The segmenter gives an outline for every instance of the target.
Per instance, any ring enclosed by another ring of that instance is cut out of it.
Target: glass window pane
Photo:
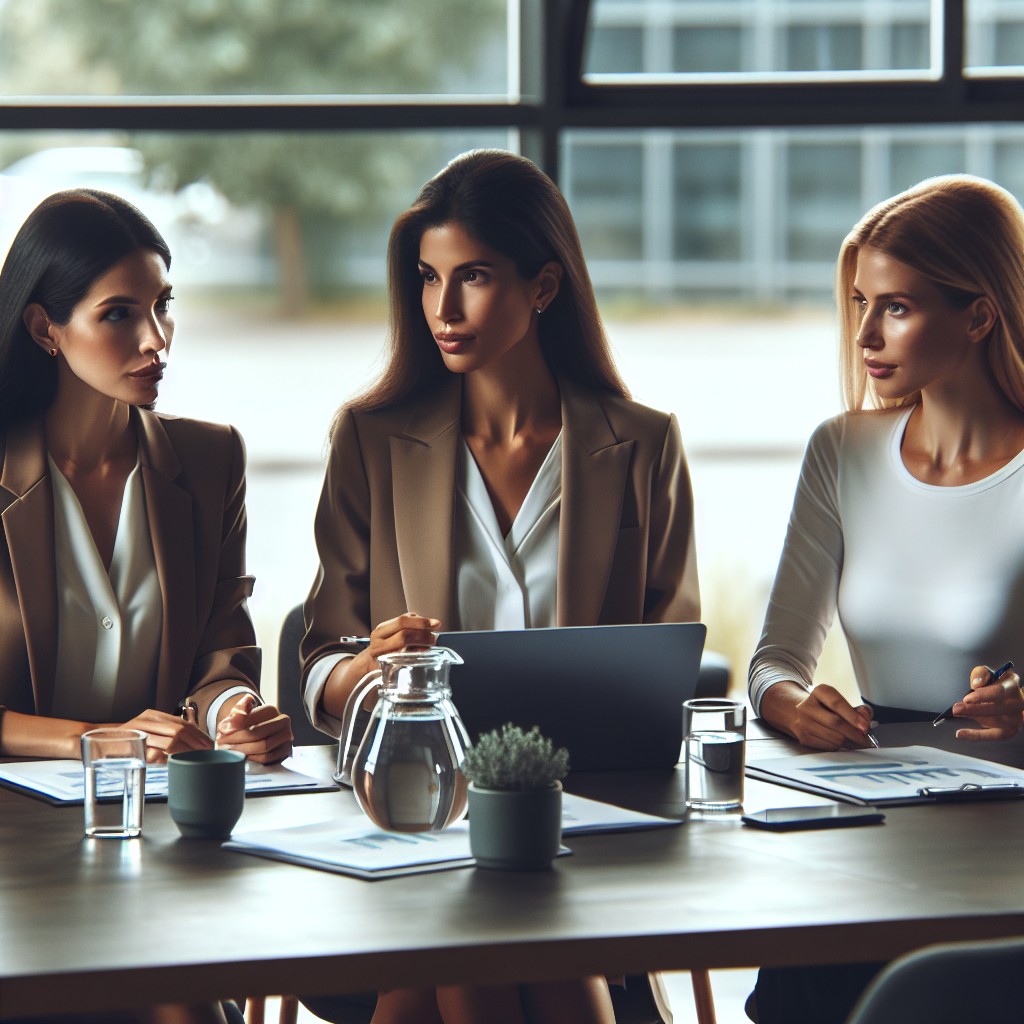
[[[892,52],[889,66],[895,69],[909,70],[929,67],[930,62],[929,51],[930,43],[928,26],[920,23],[912,24],[895,25],[892,34]]]
[[[891,150],[891,181],[894,191],[901,191],[936,173],[935,168],[943,168],[942,173],[955,173],[967,171],[964,139],[948,140],[899,141],[894,143]]]
[[[862,29],[859,25],[797,25],[789,29],[786,36],[787,48],[787,70],[800,71],[840,71],[857,70],[863,67],[861,53]]]
[[[746,3],[717,0],[660,0],[656,3],[639,3],[634,0],[593,0],[584,70],[587,75],[623,74],[646,75],[661,79],[675,75],[724,75],[763,76],[837,73],[928,72],[938,60],[931,50],[931,29],[935,10],[929,0],[877,3],[870,0],[758,0]],[[597,60],[628,30],[642,39],[617,55],[614,68],[608,60]]]
[[[969,74],[982,75],[986,73],[1007,74],[1024,74],[1024,4],[1019,0],[965,0],[965,65]]]
[[[127,3],[122,0],[10,0],[0,4],[0,95],[141,95],[506,94],[508,90],[507,0],[445,0],[443,18],[435,4],[412,0],[180,0],[168,3]]]
[[[785,183],[787,218],[783,252],[790,260],[834,260],[843,237],[863,212],[861,181],[861,147],[855,142],[814,143],[799,141],[788,147],[788,166]]]
[[[673,62],[668,70],[701,73],[715,72],[726,73],[744,72],[742,31],[738,26],[726,25],[721,27],[705,26],[686,26],[675,30],[673,34],[674,44]]]
[[[588,66],[598,73],[628,73],[642,64],[643,35],[640,27],[622,27],[610,26],[602,32],[593,34],[589,41],[589,50],[586,60]]]
[[[680,144],[675,150],[673,199],[675,212],[674,253],[677,259],[710,261],[737,260],[741,259],[743,237],[741,171],[742,149],[739,143],[718,145],[696,144],[690,145]]]
[[[571,203],[585,253],[590,258],[617,260],[638,260],[642,258],[643,214],[642,210],[643,168],[642,147],[638,145],[584,143],[573,147],[568,151],[568,168],[574,185],[571,195]]]

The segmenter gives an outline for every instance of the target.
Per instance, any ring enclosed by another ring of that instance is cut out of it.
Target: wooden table
[[[142,841],[83,840],[81,807],[56,807],[4,789],[0,793],[0,1016],[79,1010],[115,1010],[145,1002],[287,992],[336,992],[428,983],[529,981],[589,973],[850,961],[890,957],[931,942],[1024,934],[1024,894],[1020,864],[1024,841],[1024,802],[892,808],[882,827],[776,834],[744,828],[734,815],[660,831],[570,838],[574,856],[560,859],[549,873],[519,874],[468,869],[368,882],[221,850],[216,843],[180,840],[164,804],[147,804]],[[568,789],[644,810],[682,815],[681,770],[658,773],[570,778]],[[263,797],[248,801],[241,828],[273,827],[358,814],[350,792]],[[748,781],[746,808],[816,802],[810,796]],[[329,748],[308,748],[304,753],[325,764]],[[1021,762],[1016,744],[1002,753]]]

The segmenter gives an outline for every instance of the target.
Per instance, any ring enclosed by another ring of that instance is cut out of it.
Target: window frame
[[[372,96],[328,96],[45,98],[12,97],[0,102],[0,131],[77,130],[284,132],[439,130],[458,128],[506,129],[518,133],[520,149],[559,180],[561,134],[570,129],[675,129],[1012,122],[1024,120],[1024,76],[987,74],[969,77],[964,68],[965,0],[933,0],[940,17],[942,60],[938,76],[877,73],[846,80],[840,73],[830,80],[775,76],[770,80],[719,82],[629,82],[587,81],[581,70],[592,0],[511,0],[513,61],[519,72],[519,95],[506,100],[430,97],[414,100]]]

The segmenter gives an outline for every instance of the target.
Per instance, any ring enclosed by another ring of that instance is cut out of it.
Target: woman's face
[[[931,387],[955,385],[966,360],[975,353],[977,306],[974,302],[964,310],[953,309],[936,285],[907,265],[871,247],[864,247],[858,253],[851,300],[861,321],[856,343],[862,350],[865,368],[881,398],[892,399],[905,397]]]
[[[99,393],[132,405],[151,405],[156,399],[165,364],[161,356],[168,351],[173,337],[174,321],[170,314],[171,287],[163,260],[158,253],[148,250],[138,250],[120,261],[98,279],[74,308],[66,326],[52,325],[51,336],[58,350],[62,373],[68,373]]]
[[[544,272],[532,281],[523,280],[511,259],[471,237],[457,222],[425,230],[420,242],[419,267],[422,283],[422,307],[425,318],[449,370],[462,374],[478,369],[506,356],[525,341],[537,344],[536,309],[550,300],[540,279]]]

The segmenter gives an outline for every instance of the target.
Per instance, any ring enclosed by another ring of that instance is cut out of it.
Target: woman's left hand
[[[275,706],[267,704],[255,706],[256,698],[249,694],[242,696],[218,724],[215,739],[217,748],[236,750],[244,753],[249,760],[265,764],[278,763],[291,754],[293,735],[289,717],[278,710]]]
[[[996,683],[991,682],[992,670],[985,666],[978,666],[971,670],[970,692],[953,706],[953,716],[974,719],[981,728],[971,728],[957,729],[956,738],[968,740],[1004,740],[1014,736],[1021,731],[1024,711],[1024,698],[1020,687],[1021,679],[1014,670],[1008,670]]]

